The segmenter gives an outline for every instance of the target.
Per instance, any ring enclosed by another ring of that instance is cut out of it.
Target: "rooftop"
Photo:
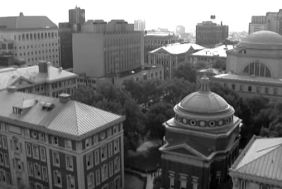
[[[4,17],[0,17],[0,30],[9,30],[28,29],[56,29],[57,27],[48,17],[44,16],[24,16],[22,13],[18,16]]]
[[[171,44],[164,46],[163,46],[154,50],[150,51],[150,53],[154,53],[159,51],[162,50],[163,50],[169,53],[170,54],[181,54],[185,53],[192,48],[194,50],[199,50],[204,49],[204,47],[197,44],[191,43],[173,43],[175,44]]]
[[[232,45],[223,45],[213,48],[209,48],[203,49],[199,51],[192,54],[192,56],[206,56],[210,57],[214,56],[223,57],[227,57],[226,51],[233,49],[235,47]]]
[[[50,65],[48,65],[48,73],[41,73],[39,72],[39,68],[38,64],[33,66],[17,68],[6,68],[0,69],[0,90],[7,88],[9,86],[17,84],[18,81],[22,86],[26,85],[30,85],[39,83],[52,82],[59,80],[70,78],[75,78],[77,75],[73,73],[60,69],[62,68],[57,68]]]
[[[1,107],[0,110],[0,119],[7,119],[18,124],[21,123],[21,125],[29,124],[31,128],[32,127],[39,130],[50,131],[54,131],[59,134],[65,135],[78,136],[76,137],[82,136],[92,131],[97,130],[102,127],[106,125],[113,124],[124,120],[124,117],[78,102],[77,101],[69,100],[65,102],[60,102],[60,99],[56,98],[18,92],[14,92],[2,91],[0,94]],[[13,107],[15,107],[23,109],[22,113],[20,114],[13,113]],[[44,110],[44,106],[51,108],[48,110]]]
[[[238,158],[233,165],[231,169],[233,173],[234,172],[241,173],[243,177],[245,174],[250,175],[261,178],[274,180],[278,181],[282,186],[282,158],[281,160],[282,152],[282,138],[262,138],[254,136]]]

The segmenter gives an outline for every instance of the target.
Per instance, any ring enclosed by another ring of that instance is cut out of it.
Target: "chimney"
[[[59,95],[59,99],[61,103],[67,103],[71,98],[70,99],[71,95],[66,93],[62,93],[60,94]]]
[[[24,16],[23,12],[20,12],[19,16]]]
[[[39,73],[46,73],[47,75],[48,71],[48,66],[51,64],[49,62],[45,61],[39,61],[38,65],[39,69]]]

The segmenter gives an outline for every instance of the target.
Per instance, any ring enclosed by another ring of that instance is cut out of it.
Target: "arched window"
[[[258,61],[254,61],[256,62],[253,62],[248,65],[244,68],[243,73],[250,75],[258,76],[263,77],[271,77],[271,73],[267,66],[262,63],[259,63]]]

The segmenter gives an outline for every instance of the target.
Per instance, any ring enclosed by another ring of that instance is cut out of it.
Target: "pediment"
[[[169,54],[167,51],[162,48],[160,48],[160,49],[155,52],[155,53],[162,54]]]
[[[15,87],[30,85],[34,83],[32,82],[26,78],[22,76],[18,78],[14,81],[14,82],[9,85],[13,86],[17,86]]]

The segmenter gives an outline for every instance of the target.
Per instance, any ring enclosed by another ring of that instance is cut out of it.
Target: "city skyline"
[[[282,2],[278,0],[271,0],[266,4],[260,4],[255,1],[246,1],[240,0],[236,1],[225,1],[221,0],[211,1],[206,0],[202,1],[189,2],[184,0],[178,0],[172,3],[170,3],[158,0],[152,1],[145,0],[141,1],[135,1],[123,0],[119,1],[107,0],[94,2],[89,0],[80,1],[68,0],[59,1],[51,0],[44,4],[43,5],[34,0],[19,1],[12,0],[1,3],[4,8],[0,14],[1,17],[8,16],[17,16],[21,11],[25,16],[42,15],[47,16],[56,24],[68,21],[68,10],[76,7],[77,6],[85,10],[86,20],[93,19],[103,19],[108,22],[112,19],[123,19],[131,23],[138,19],[146,20],[146,29],[168,28],[170,30],[174,31],[177,25],[184,25],[187,32],[195,32],[196,24],[200,22],[210,20],[210,15],[216,15],[215,22],[229,25],[230,31],[248,31],[248,25],[251,20],[251,16],[258,15],[265,15],[266,12],[275,12],[279,11],[279,7],[282,7]]]

